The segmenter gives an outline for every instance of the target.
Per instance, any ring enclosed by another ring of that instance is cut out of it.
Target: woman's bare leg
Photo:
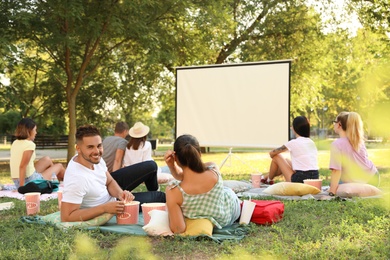
[[[51,180],[52,174],[52,173],[56,173],[58,180],[62,181],[64,176],[65,169],[61,163],[58,163],[54,164],[50,157],[46,156],[44,157],[43,157],[35,163],[35,170],[39,173],[41,173],[44,179],[47,180]]]
[[[283,157],[282,155],[278,154],[272,158],[272,160],[270,168],[270,172],[268,178],[272,180],[273,178],[282,174],[287,182],[291,182],[291,177],[294,172],[292,169],[291,161],[288,159]]]
[[[272,180],[276,177],[281,175],[282,173],[279,168],[278,164],[272,159],[270,166],[270,168],[269,173],[267,177],[271,180]]]
[[[35,169],[38,173],[42,173],[46,170],[52,166],[53,166],[53,163],[49,156],[44,156],[36,162],[35,163],[34,165]]]

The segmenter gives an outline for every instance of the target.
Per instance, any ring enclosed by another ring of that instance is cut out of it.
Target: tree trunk
[[[68,163],[75,154],[75,146],[76,140],[75,136],[76,132],[76,97],[72,95],[72,96],[68,98],[68,106],[69,126],[68,144],[67,161]]]

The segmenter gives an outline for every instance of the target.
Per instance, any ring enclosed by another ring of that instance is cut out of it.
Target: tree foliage
[[[288,59],[292,59],[291,84],[291,118],[303,113],[323,128],[341,110],[356,110],[364,114],[376,102],[384,102],[389,96],[388,80],[371,81],[374,87],[367,88],[367,78],[382,77],[376,68],[388,65],[389,57],[388,38],[384,32],[389,28],[387,1],[349,0],[350,8],[346,11],[358,13],[364,27],[354,36],[344,29],[340,29],[343,17],[334,17],[337,13],[331,0],[318,0],[313,2],[330,14],[331,19],[324,20],[315,5],[309,5],[303,0],[208,1],[204,0],[163,1],[151,0],[136,1],[124,0],[91,1],[83,0],[52,1],[30,0],[1,1],[0,34],[0,72],[11,79],[11,84],[5,85],[0,81],[0,111],[4,117],[7,111],[36,119],[44,132],[69,134],[68,160],[74,153],[74,137],[76,126],[91,123],[97,125],[104,135],[112,133],[114,124],[121,119],[131,125],[138,120],[151,125],[151,134],[155,138],[159,137],[170,138],[173,134],[175,119],[175,67],[185,66]],[[334,22],[336,29],[329,31],[329,22]],[[2,123],[1,129],[11,130]]]

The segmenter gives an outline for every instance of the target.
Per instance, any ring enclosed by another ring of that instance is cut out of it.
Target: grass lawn
[[[220,244],[207,239],[185,239],[181,238],[143,237],[104,233],[97,231],[91,231],[72,229],[65,232],[48,225],[34,225],[20,222],[20,217],[25,215],[25,202],[8,198],[0,198],[0,202],[14,201],[15,208],[0,212],[0,237],[0,259],[390,259],[390,149],[376,146],[368,150],[369,156],[380,169],[381,177],[381,188],[385,193],[384,199],[357,199],[345,201],[336,200],[332,201],[283,201],[286,206],[283,221],[270,226],[249,225],[249,234],[241,241],[226,241]],[[233,155],[228,158],[221,170],[224,179],[248,179],[252,172],[267,172],[270,161],[267,152],[233,149]],[[319,151],[320,172],[325,184],[329,183],[329,171],[327,167],[329,160],[329,154],[326,149]],[[228,156],[228,149],[211,149],[211,153],[203,154],[203,161],[213,161],[219,164]],[[41,216],[57,211],[57,200],[41,202]],[[8,169],[4,166],[0,174],[0,183],[10,181]],[[159,165],[164,165],[162,156],[155,158]],[[327,143],[320,146],[326,147]]]

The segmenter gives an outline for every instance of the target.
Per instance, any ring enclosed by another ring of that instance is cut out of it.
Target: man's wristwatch
[[[336,195],[332,192],[329,192],[329,196],[334,196]]]

